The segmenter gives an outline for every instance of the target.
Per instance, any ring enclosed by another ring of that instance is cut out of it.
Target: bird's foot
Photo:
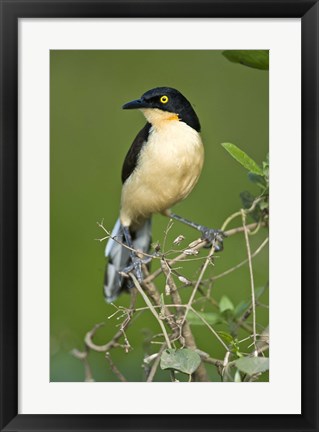
[[[139,283],[140,283],[144,280],[143,279],[142,262],[142,261],[143,260],[136,256],[132,256],[132,263],[134,271],[134,272]]]
[[[214,246],[215,250],[218,252],[223,250],[223,241],[226,236],[224,232],[220,230],[212,229],[211,229],[207,227],[203,226],[199,229],[202,234],[202,239],[207,241],[207,245],[204,247],[209,247]]]
[[[131,255],[131,264],[123,269],[122,273],[128,274],[133,271],[139,283],[143,282],[143,278],[142,265],[146,265],[151,261],[153,257],[147,257],[142,259],[135,255]]]

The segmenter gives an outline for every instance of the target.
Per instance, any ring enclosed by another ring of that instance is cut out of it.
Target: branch
[[[134,292],[138,292],[142,295],[147,307],[142,309],[150,310],[158,322],[160,326],[165,339],[147,377],[148,382],[152,382],[160,363],[161,354],[166,347],[171,348],[173,340],[180,340],[181,344],[200,353],[202,361],[206,363],[213,364],[220,370],[223,366],[223,361],[211,358],[208,354],[200,352],[197,348],[195,339],[187,319],[187,315],[190,309],[196,314],[210,330],[226,350],[226,355],[229,354],[229,348],[212,327],[192,306],[197,292],[200,288],[206,270],[215,251],[214,245],[211,247],[208,255],[202,257],[205,261],[187,304],[183,305],[179,292],[173,279],[171,266],[176,263],[189,257],[189,249],[196,252],[208,244],[204,239],[196,239],[181,253],[169,261],[166,254],[154,256],[154,255],[142,254],[155,258],[161,258],[161,268],[150,274],[146,271],[146,277],[140,285],[133,272],[128,273],[132,279],[135,287]],[[118,341],[124,334],[125,342],[124,347],[127,351],[130,347],[124,331],[132,321],[132,315],[140,309],[135,309],[135,299],[130,309],[118,308],[127,315],[120,329],[107,344],[98,345],[93,342],[94,335],[103,324],[98,324],[85,335],[85,345],[86,351],[82,353],[74,349],[74,355],[84,362],[86,370],[86,379],[93,379],[87,359],[89,349],[99,352],[105,352],[111,368],[121,381],[127,381],[114,364],[108,352],[111,348],[122,346]],[[265,223],[254,223],[247,225],[245,218],[248,211],[242,210],[227,218],[223,226],[223,230],[236,217],[241,215],[243,219],[243,226],[238,227],[224,231],[227,237],[243,232],[245,237],[248,258],[234,267],[208,280],[215,280],[233,271],[248,262],[250,271],[252,292],[252,300],[254,320],[253,331],[254,344],[256,349],[256,323],[255,306],[254,285],[251,261],[267,243],[267,238],[252,256],[248,236],[250,230],[259,229]],[[171,297],[173,305],[164,305],[159,289],[151,282],[162,273],[166,276],[167,292]],[[205,367],[202,362],[193,375],[196,381],[209,381]],[[170,336],[162,320],[166,320],[172,331]],[[170,307],[176,307],[175,316],[170,313]],[[109,235],[102,224],[98,225]],[[165,242],[169,227],[165,233]],[[160,307],[160,311],[155,310]]]
[[[239,263],[233,267],[229,269],[206,280],[207,281],[214,281],[227,275],[231,273],[244,265],[248,262],[248,258]],[[252,255],[251,253],[251,258],[255,258],[268,243],[269,240],[268,236],[262,243],[255,251]]]
[[[191,243],[188,248],[195,250],[193,251],[198,251],[202,249],[208,243],[204,240],[200,238]],[[225,237],[230,237],[236,234],[244,232],[243,226],[224,231]],[[159,268],[144,279],[144,283],[148,283],[151,282],[161,274],[162,272],[161,268]],[[188,253],[183,252],[176,257],[172,259],[167,261],[170,266],[180,261],[188,256]],[[250,230],[255,229],[258,225],[258,223],[252,223],[246,226]],[[262,226],[266,226],[264,223]]]
[[[88,359],[88,350],[82,352],[76,349],[73,349],[71,352],[72,355],[76,358],[82,361],[84,365],[85,377],[85,382],[94,382],[94,380],[90,365]]]
[[[180,309],[178,306],[182,306],[182,303],[180,295],[175,283],[171,275],[171,270],[168,264],[165,260],[161,260],[161,266],[162,270],[166,277],[167,282],[170,288],[170,293],[173,303],[177,305],[176,312],[178,321],[183,315],[181,307]],[[187,321],[181,322],[181,331],[185,346],[196,351],[197,348],[196,343],[189,324]],[[206,369],[203,364],[201,364],[194,373],[194,380],[201,382],[206,382],[210,381],[209,377],[207,373]]]
[[[215,246],[213,245],[210,250],[209,254],[207,257],[203,266],[200,274],[189,299],[183,318],[183,323],[184,323],[187,317],[187,315],[190,309],[196,294],[205,272],[210,262],[211,257],[214,253],[215,249]]]
[[[205,324],[214,335],[216,337],[226,350],[228,352],[229,352],[229,348],[228,347],[220,337],[218,334],[206,320],[191,306],[189,307],[187,304],[186,308],[192,310],[193,313]]]
[[[112,360],[109,352],[108,351],[105,355],[105,357],[108,361],[110,365],[110,367],[114,374],[118,377],[121,382],[127,382],[126,378],[124,376],[119,370],[113,362]]]
[[[97,345],[93,342],[93,338],[97,330],[101,327],[105,325],[105,323],[96,324],[91,331],[87,333],[84,340],[86,347],[95,351],[100,352],[106,352],[113,348],[118,347],[123,347],[127,353],[131,347],[127,339],[125,332],[126,328],[134,321],[134,317],[132,318],[134,311],[136,299],[137,292],[134,288],[131,291],[131,300],[129,309],[123,309],[127,315],[126,318],[121,325],[119,330],[107,344],[103,345]],[[125,344],[124,346],[118,343],[118,340],[124,335]]]
[[[254,280],[252,264],[251,252],[248,234],[248,229],[246,225],[246,214],[243,209],[242,211],[241,209],[242,214],[242,218],[245,237],[247,251],[249,268],[251,287],[252,304],[253,324],[253,339],[255,350],[255,355],[258,356],[256,344],[256,308],[255,295]]]
[[[160,363],[161,356],[166,347],[166,346],[165,342],[160,349],[155,359],[148,376],[146,382],[152,382],[157,370]]]
[[[169,338],[165,327],[162,320],[159,317],[156,311],[151,302],[147,296],[144,292],[137,279],[133,273],[131,271],[130,276],[132,279],[135,286],[142,296],[145,302],[158,322],[162,330],[168,348],[171,348],[171,343]]]

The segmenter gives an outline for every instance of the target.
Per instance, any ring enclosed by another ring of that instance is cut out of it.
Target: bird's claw
[[[141,283],[143,280],[142,264],[142,260],[140,258],[136,257],[132,257],[132,262],[134,270],[134,272],[139,283]]]
[[[142,266],[143,260],[135,256],[132,256],[131,259],[131,264],[123,269],[122,272],[126,274],[132,273],[133,271],[139,283],[141,283],[143,280]]]
[[[207,245],[204,247],[209,247],[214,246],[215,250],[218,252],[223,250],[223,241],[226,236],[224,232],[220,230],[212,229],[206,227],[202,227],[200,230],[202,234],[202,239],[206,241]]]
[[[131,259],[131,264],[123,269],[122,272],[128,274],[133,271],[139,283],[143,282],[143,278],[142,265],[147,265],[152,259],[152,257],[149,257],[142,259],[136,256],[132,256]]]

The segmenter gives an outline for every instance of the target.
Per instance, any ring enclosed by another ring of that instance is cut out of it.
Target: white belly
[[[152,129],[148,142],[143,148],[136,168],[123,185],[121,204],[121,220],[124,225],[137,224],[154,213],[163,212],[186,197],[194,187],[199,177],[203,165],[204,149],[199,133],[184,123],[175,120],[166,122],[160,129]]]

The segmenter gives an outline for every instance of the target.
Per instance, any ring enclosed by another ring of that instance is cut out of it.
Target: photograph
[[[269,318],[269,212],[269,50],[88,50],[50,49],[50,60],[50,382],[222,382],[268,382],[270,373]]]
[[[1,32],[0,128],[1,166],[1,220],[0,431],[186,431],[271,431],[318,432],[318,325],[318,233],[318,52],[319,0],[190,1],[53,0],[25,1],[0,0]]]

